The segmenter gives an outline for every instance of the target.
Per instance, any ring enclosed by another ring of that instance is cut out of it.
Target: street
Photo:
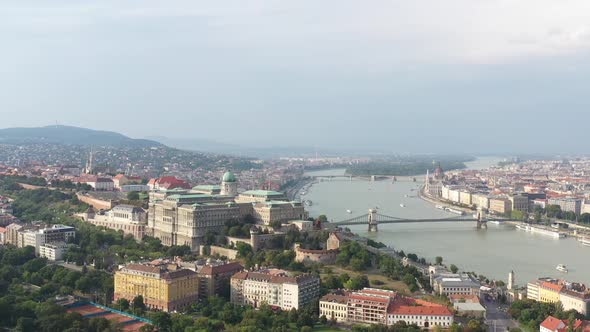
[[[484,305],[487,311],[486,314],[486,324],[488,327],[488,331],[493,332],[503,332],[508,330],[513,327],[517,327],[517,325],[511,318],[506,311],[508,306],[503,304],[498,304],[497,302],[493,301],[484,300]]]

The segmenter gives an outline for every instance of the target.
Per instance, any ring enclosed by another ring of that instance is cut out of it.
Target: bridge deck
[[[379,224],[405,223],[416,223],[447,222],[472,222],[477,221],[477,219],[469,218],[446,218],[444,219],[407,219],[385,220],[377,220],[378,225]],[[348,225],[363,225],[368,224],[367,220],[362,221],[358,221],[354,221],[346,222],[347,221],[330,223],[337,226]]]

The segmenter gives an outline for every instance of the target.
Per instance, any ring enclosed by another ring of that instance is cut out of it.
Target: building
[[[508,279],[508,283],[507,288],[508,290],[512,290],[514,288],[515,284],[515,275],[514,271],[511,271],[509,274]]]
[[[485,318],[486,314],[486,308],[482,306],[480,302],[478,297],[475,297],[475,300],[469,298],[457,300],[452,300],[454,310],[460,315],[481,318]]]
[[[98,191],[109,191],[114,190],[114,184],[112,179],[94,176],[92,176],[87,179],[82,181],[82,183],[85,183],[89,185],[94,189]]]
[[[440,197],[442,196],[444,173],[440,168],[440,174],[435,173],[432,177],[429,174],[428,168],[425,179],[425,192],[432,197]]]
[[[193,304],[198,300],[198,280],[197,273],[191,270],[182,268],[175,264],[164,264],[129,264],[115,272],[114,283],[114,301],[124,298],[131,302],[135,297],[139,295],[143,296],[146,307],[153,310],[161,310],[167,312],[181,311]]]
[[[452,312],[444,306],[416,299],[401,296],[393,291],[370,288],[365,288],[359,291],[353,292],[339,291],[326,295],[320,299],[320,316],[324,316],[328,319],[334,319],[339,322],[343,322],[355,324],[380,324],[391,326],[403,321],[409,324],[415,324],[421,328],[448,327],[454,323]]]
[[[62,260],[63,256],[67,250],[67,244],[63,242],[59,242],[55,243],[47,243],[39,246],[39,257],[44,257],[51,261],[57,261]]]
[[[226,263],[224,262],[220,264],[207,264],[201,267],[197,270],[198,282],[198,296],[200,300],[206,299],[212,296],[230,296],[230,281],[232,276],[242,270],[243,266],[238,262],[232,262]]]
[[[288,201],[287,196],[283,193],[274,191],[262,190],[249,190],[251,191],[246,191],[238,195],[236,199],[236,203],[254,203],[272,201]]]
[[[334,264],[336,260],[337,255],[339,251],[338,249],[324,250],[322,249],[318,250],[314,250],[301,248],[300,244],[295,244],[294,250],[296,255],[295,261],[300,262],[313,262],[325,264]]]
[[[191,193],[198,193],[212,195],[219,195],[221,192],[221,186],[217,185],[196,185],[198,186],[194,186],[191,190]]]
[[[524,212],[528,212],[529,208],[529,198],[527,194],[516,194],[511,196],[510,195],[511,208],[512,210]]]
[[[205,235],[208,231],[215,232],[221,231],[228,220],[240,220],[243,216],[241,206],[233,202],[231,197],[227,196],[200,194],[173,194],[162,200],[149,201],[148,224],[146,231],[149,235],[160,239],[164,245],[189,245],[193,251],[197,251],[202,243]]]
[[[564,287],[559,284],[545,281],[540,284],[539,289],[539,301],[544,302],[555,303],[560,301],[560,293]]]
[[[278,222],[282,223],[293,220],[298,220],[307,219],[307,213],[302,203],[300,202],[278,201],[266,201],[264,202],[258,202],[253,204],[253,216],[257,222],[262,223],[266,225],[270,225]]]
[[[387,325],[391,326],[398,322],[403,321],[410,325],[414,324],[422,328],[433,328],[437,326],[444,328],[450,327],[454,321],[454,315],[447,307],[439,305],[397,305],[393,304],[388,311],[388,318]]]
[[[4,245],[6,242],[6,235],[7,231],[6,228],[2,227],[0,227],[0,245]]]
[[[527,290],[526,295],[527,293],[527,298],[532,300],[539,301],[540,301],[540,286],[543,281],[539,280],[533,280],[535,281],[528,282],[527,285]]]
[[[560,206],[561,210],[564,212],[573,212],[577,215],[581,215],[582,203],[582,199],[577,198],[552,197],[554,198],[548,198],[547,204],[552,205],[556,205]]]
[[[320,299],[319,304],[320,317],[325,316],[329,320],[334,320],[340,323],[348,321],[348,293],[343,291],[339,291],[339,292],[328,294],[324,296]]]
[[[74,227],[57,224],[50,227],[28,229],[21,232],[22,236],[22,243],[20,243],[20,247],[31,246],[35,248],[36,255],[40,255],[40,250],[42,245],[54,243],[68,242],[71,238],[75,237],[75,229]]]
[[[113,179],[113,184],[115,189],[120,189],[124,186],[129,185],[141,185],[143,180],[139,177],[133,176],[129,176],[122,174],[117,174]],[[138,190],[141,191],[143,190]]]
[[[433,284],[433,290],[439,295],[444,295],[448,296],[455,295],[474,295],[478,296],[481,294],[479,293],[481,285],[470,277],[469,275],[446,275],[442,274],[442,275],[434,279]]]
[[[565,332],[570,331],[570,325],[568,320],[561,320],[552,316],[548,316],[540,325],[540,332]],[[590,331],[590,322],[580,320],[576,319],[571,327],[573,331],[587,332]]]
[[[19,233],[21,229],[23,229],[24,226],[20,224],[16,223],[10,223],[6,228],[5,239],[5,243],[13,245],[17,247],[22,247],[22,245],[19,241]]]
[[[309,220],[291,220],[290,222],[289,220],[289,225],[295,226],[299,231],[309,231],[313,230],[314,226],[314,222]]]
[[[220,194],[223,195],[235,197],[238,193],[238,184],[235,175],[231,172],[229,171],[224,174],[222,178]]]
[[[244,305],[250,305],[256,308],[265,303],[271,306],[279,307],[284,310],[289,310],[293,308],[300,309],[317,301],[319,297],[320,287],[320,281],[318,277],[310,274],[304,274],[297,276],[289,276],[286,271],[272,269],[253,272],[242,271],[236,274],[231,278],[231,302]]]
[[[501,197],[494,197],[489,199],[489,211],[493,213],[499,214],[503,214],[510,213],[512,208],[512,203],[509,199]]]
[[[463,190],[459,192],[459,202],[464,205],[471,206],[473,203],[472,198],[472,194],[470,191],[466,190]]]
[[[169,190],[178,188],[183,189],[189,189],[192,187],[185,181],[177,178],[173,176],[166,176],[155,179],[150,179],[147,184],[150,190]]]
[[[448,200],[455,203],[459,203],[460,201],[460,188],[449,188],[448,195]]]
[[[348,309],[348,321],[353,323],[370,324],[380,324],[387,325],[388,321],[388,310],[396,295],[394,291],[390,291],[368,288],[366,288],[360,291],[351,293],[349,296],[347,305]]]
[[[123,185],[119,187],[119,190],[122,192],[146,192],[150,190],[149,186],[141,184],[126,184],[128,185]]]
[[[590,312],[590,292],[584,286],[584,290],[564,289],[559,293],[559,300],[561,303],[564,311],[575,310],[583,316],[588,317]]]
[[[568,282],[564,280],[559,280],[548,278],[542,278],[529,282],[527,285],[527,298],[536,301],[552,303],[561,302],[562,306],[565,311],[573,309],[586,317],[590,312],[590,290],[584,284]]]
[[[96,214],[92,208],[90,208],[81,216],[84,220],[97,226],[100,226],[116,230],[122,230],[125,234],[129,234],[140,241],[145,235],[147,223],[147,214],[145,210],[139,207],[123,204],[114,207],[109,211],[104,214]]]
[[[473,193],[472,198],[473,204],[480,208],[487,210],[489,209],[489,197],[484,193]]]
[[[331,232],[327,240],[326,249],[329,250],[335,249],[339,249],[341,245],[343,245],[346,240],[342,234],[337,232]]]

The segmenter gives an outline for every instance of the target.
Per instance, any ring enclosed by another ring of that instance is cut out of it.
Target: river
[[[517,230],[513,226],[489,224],[487,229],[477,230],[474,222],[381,224],[377,233],[367,233],[367,226],[361,225],[350,227],[353,232],[384,243],[399,250],[403,250],[407,253],[412,252],[431,261],[437,256],[442,256],[445,263],[457,265],[462,271],[473,271],[494,279],[506,280],[509,272],[514,269],[517,285],[526,286],[526,282],[544,276],[567,278],[572,281],[590,283],[590,247],[584,247],[574,239],[555,239],[541,235],[527,233]],[[314,184],[304,197],[314,202],[308,209],[312,216],[323,214],[327,215],[329,220],[339,221],[368,213],[368,208],[379,207],[379,213],[396,217],[417,218],[442,218],[454,215],[435,208],[432,204],[417,197],[417,191],[424,178],[420,175],[415,182],[399,182],[383,181],[371,182],[364,180],[335,179]],[[468,168],[479,169],[495,165],[501,158],[483,157],[467,164]],[[307,173],[322,176],[343,174],[345,169],[332,169]],[[555,270],[556,264],[566,264],[570,273],[564,274]]]

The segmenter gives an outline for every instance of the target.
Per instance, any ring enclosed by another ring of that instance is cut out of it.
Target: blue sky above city
[[[303,146],[369,148],[405,153],[501,151],[590,153],[585,135],[590,116],[590,1],[582,0],[475,1],[471,0],[428,1],[335,1],[100,1],[7,1],[0,3],[0,113],[3,127],[48,125],[55,123],[116,131],[135,137],[160,136],[201,139],[252,146]]]

